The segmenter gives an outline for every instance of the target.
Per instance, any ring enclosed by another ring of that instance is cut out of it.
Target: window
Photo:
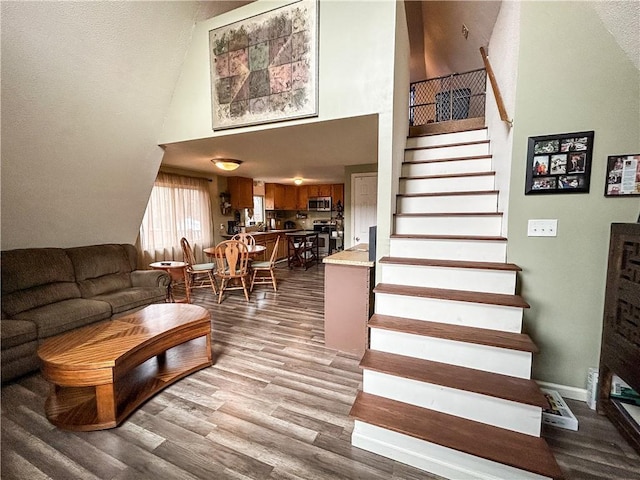
[[[264,196],[253,196],[253,205],[254,203],[253,211],[250,209],[245,209],[245,217],[247,225],[256,224],[265,222],[264,207]]]
[[[139,236],[143,259],[147,263],[164,260],[182,260],[183,256],[179,240],[184,236],[192,246],[197,261],[204,262],[202,248],[210,247],[213,241],[209,187],[207,179],[194,178],[164,173],[158,173],[140,228]]]

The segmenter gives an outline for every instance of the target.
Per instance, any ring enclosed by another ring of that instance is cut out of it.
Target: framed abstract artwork
[[[529,137],[528,141],[527,164],[525,195],[533,194],[584,193],[589,193],[594,133],[593,131],[571,133]]]
[[[314,116],[318,115],[318,0],[301,0],[209,31],[209,43],[211,68],[212,124],[214,130],[253,125]]]

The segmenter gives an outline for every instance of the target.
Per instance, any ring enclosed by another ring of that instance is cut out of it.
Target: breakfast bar
[[[369,260],[368,244],[359,244],[351,248],[326,257],[323,261],[325,265],[325,345],[330,348],[362,356],[368,346],[368,332],[367,323],[373,311],[373,297],[372,290],[375,279],[375,262]]]

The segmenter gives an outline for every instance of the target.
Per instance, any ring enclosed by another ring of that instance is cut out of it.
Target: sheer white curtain
[[[159,172],[156,179],[139,232],[139,241],[143,264],[166,260],[183,261],[183,255],[179,240],[183,237],[187,238],[193,249],[197,263],[206,261],[202,249],[213,245],[213,233],[208,180]]]

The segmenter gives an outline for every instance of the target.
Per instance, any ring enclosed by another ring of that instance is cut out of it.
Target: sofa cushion
[[[40,365],[39,359],[37,355],[38,342],[32,341],[16,347],[2,350],[0,360],[2,365],[1,374],[1,379],[3,383],[7,382],[22,375],[38,370]]]
[[[71,248],[66,250],[75,270],[76,280],[83,298],[91,298],[95,296],[132,287],[130,275],[132,268],[126,250],[122,245],[114,244],[97,245]]]
[[[2,306],[3,313],[12,317],[21,312],[60,301],[73,298],[80,298],[80,291],[75,282],[74,268],[69,258],[63,249],[51,248],[36,248],[32,249],[18,249],[1,252]]]
[[[11,320],[3,319],[0,323],[0,327],[1,341],[0,345],[2,350],[8,349],[28,342],[37,340],[37,331],[36,324],[30,321],[18,320]]]
[[[65,332],[69,330],[89,324],[98,321],[111,318],[111,307],[108,303],[95,300],[78,298],[74,299],[66,300],[23,312],[15,316],[14,319],[33,321],[37,326],[39,340]]]
[[[147,305],[151,303],[165,302],[167,292],[166,287],[133,287],[123,290],[99,295],[91,299],[106,302],[111,305],[112,313],[119,314],[135,308]]]

